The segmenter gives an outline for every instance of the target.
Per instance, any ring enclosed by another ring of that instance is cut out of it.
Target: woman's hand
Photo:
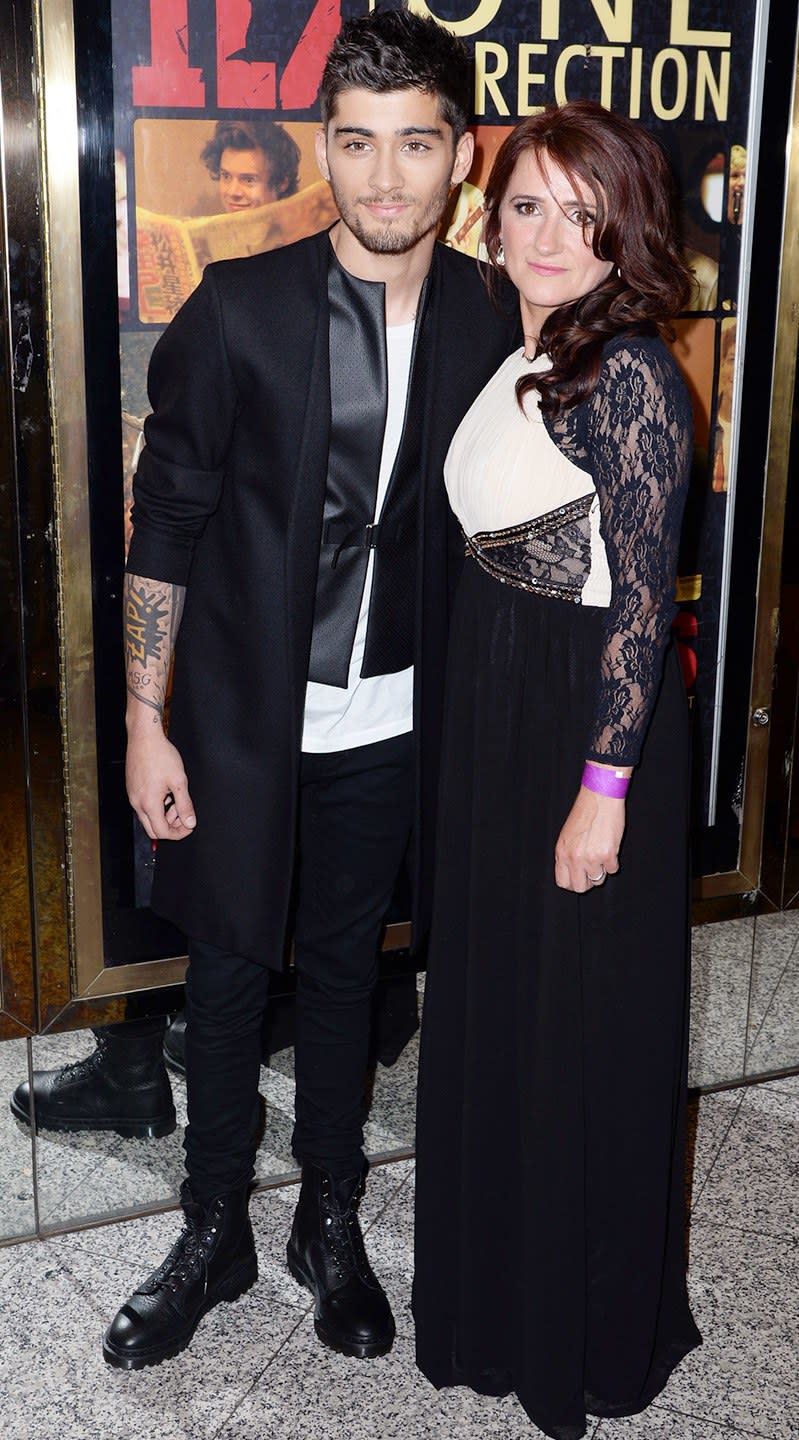
[[[555,849],[555,878],[557,886],[578,893],[583,893],[602,884],[607,876],[615,874],[619,869],[618,853],[625,828],[625,800],[600,795],[582,786],[560,833]]]

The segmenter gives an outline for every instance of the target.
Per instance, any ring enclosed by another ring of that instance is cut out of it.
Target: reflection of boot
[[[139,1369],[175,1356],[188,1346],[201,1319],[219,1302],[235,1300],[255,1283],[258,1271],[253,1235],[247,1211],[249,1187],[244,1186],[203,1206],[192,1201],[187,1180],[180,1189],[186,1224],[183,1231],[164,1262],[123,1305],[104,1336],[103,1356],[110,1365],[125,1369]]]
[[[363,1185],[362,1175],[338,1181],[324,1171],[307,1163],[302,1166],[302,1185],[287,1251],[288,1267],[294,1278],[312,1292],[315,1299],[314,1320],[317,1335],[322,1342],[339,1353],[360,1358],[372,1358],[386,1353],[394,1342],[395,1326],[388,1300],[367,1258],[356,1209]]]
[[[186,1070],[185,1059],[185,1039],[186,1023],[185,1012],[181,1010],[174,1018],[166,1030],[163,1041],[163,1057],[167,1067],[175,1073],[185,1077]]]
[[[176,1128],[176,1117],[169,1080],[161,1054],[163,1027],[157,1027],[154,1033],[124,1033],[127,1027],[121,1025],[96,1030],[96,1050],[86,1058],[52,1071],[35,1071],[33,1078],[33,1105],[36,1128],[64,1132],[87,1131],[113,1131],[125,1137],[159,1138],[170,1134]],[[11,1111],[17,1119],[27,1124],[31,1124],[31,1087],[27,1081],[17,1086],[10,1102]]]
[[[268,1006],[263,1027],[261,1064],[269,1066],[271,1054],[292,1045],[294,1040],[294,1025],[293,1021],[294,995],[280,996],[277,1004]],[[185,1048],[186,1044],[186,1020],[185,1011],[179,1011],[166,1030],[163,1042],[163,1057],[168,1069],[185,1078],[186,1072]]]

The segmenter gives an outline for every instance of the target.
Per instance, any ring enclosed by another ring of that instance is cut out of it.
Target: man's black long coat
[[[188,586],[176,651],[169,735],[182,754],[197,815],[197,830],[185,840],[159,843],[152,905],[193,937],[274,966],[282,964],[294,864],[299,756],[327,469],[330,410],[327,279],[330,240],[326,232],[270,253],[213,265],[155,347],[148,378],[153,414],[144,425],[146,442],[134,484],[134,532],[127,568],[133,574]],[[447,621],[458,556],[441,473],[451,435],[475,396],[514,345],[518,321],[491,306],[475,261],[436,244],[422,324],[431,327],[432,357],[425,394],[411,394],[411,422],[423,427],[420,554],[417,572],[415,727],[417,736],[414,933],[418,941],[429,920]]]

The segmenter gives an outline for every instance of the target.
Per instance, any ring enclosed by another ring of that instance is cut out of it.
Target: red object
[[[219,108],[240,109],[256,108],[274,110],[276,106],[276,64],[268,61],[227,60],[228,56],[243,48],[251,11],[250,0],[217,0],[217,104]]]
[[[283,109],[305,109],[313,105],[318,92],[326,57],[341,26],[340,0],[318,0],[281,78],[280,89],[280,102]]]
[[[687,691],[691,692],[694,688],[697,676],[698,666],[696,653],[692,645],[688,642],[696,638],[698,634],[698,621],[696,616],[693,612],[686,610],[681,610],[678,614],[672,627],[677,639],[679,655],[682,667],[684,680]]]
[[[202,108],[205,103],[205,89],[200,68],[190,68],[188,53],[188,0],[150,0],[151,60],[149,66],[133,66],[132,71],[132,98],[134,107],[167,105],[190,108]]]

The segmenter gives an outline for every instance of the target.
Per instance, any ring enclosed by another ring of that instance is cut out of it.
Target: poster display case
[[[121,589],[132,479],[147,411],[146,368],[154,343],[211,260],[275,247],[334,222],[335,206],[312,156],[321,66],[343,15],[363,7],[321,0],[301,6],[243,0],[95,0],[87,6],[52,0],[40,12],[52,325],[50,337],[54,405],[58,544],[72,964],[81,996],[109,995],[178,979],[184,942],[145,905],[153,852],[128,811],[123,788]],[[475,52],[474,116],[478,161],[445,226],[445,242],[479,256],[483,187],[495,151],[516,119],[555,99],[594,97],[648,124],[668,150],[677,176],[685,247],[697,281],[689,309],[676,323],[673,345],[694,402],[696,455],[680,564],[677,634],[693,707],[695,868],[700,898],[757,889],[757,758],[766,702],[749,707],[755,588],[752,571],[769,443],[768,394],[777,327],[780,221],[775,207],[754,204],[764,165],[761,119],[770,96],[786,107],[786,83],[765,94],[766,72],[780,62],[770,53],[768,0],[674,0],[666,6],[643,0],[529,7],[516,0],[413,2],[463,35]],[[231,181],[232,156],[276,169],[275,183],[253,196],[258,177]],[[754,307],[752,257],[759,248],[773,257],[768,271],[759,263]]]

